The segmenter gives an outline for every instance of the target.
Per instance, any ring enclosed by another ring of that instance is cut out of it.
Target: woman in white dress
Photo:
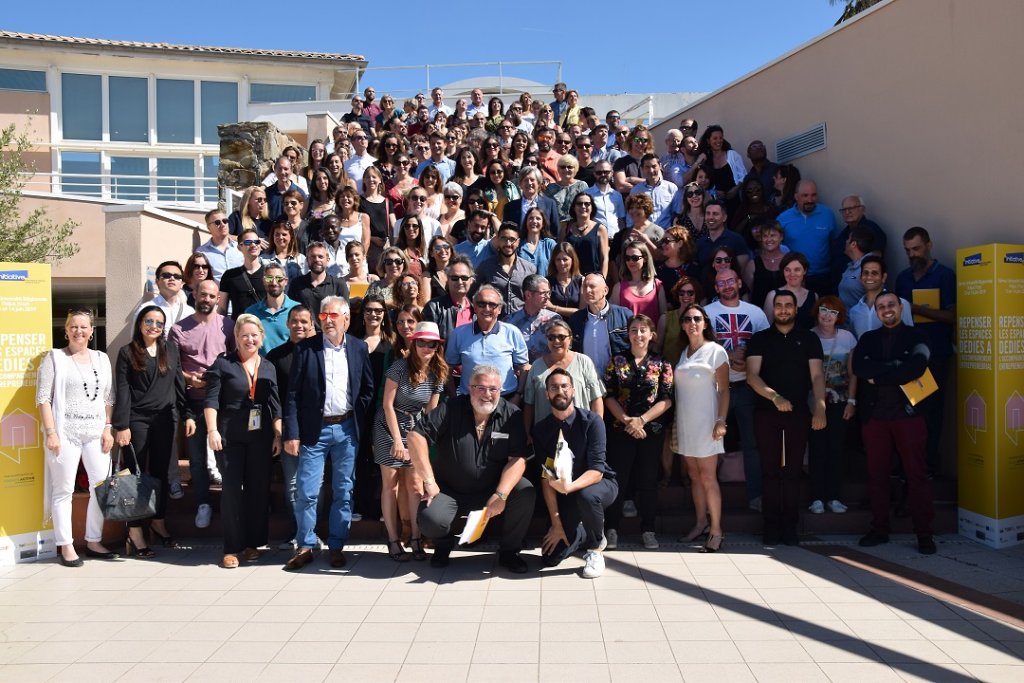
[[[724,539],[721,524],[721,494],[717,478],[718,454],[723,453],[729,398],[729,364],[727,352],[717,343],[707,315],[699,304],[690,304],[681,312],[680,325],[687,341],[675,371],[676,419],[679,452],[684,456],[695,506],[696,522],[690,533],[681,538],[680,542],[692,542],[705,535],[707,539],[700,552],[717,552]]]

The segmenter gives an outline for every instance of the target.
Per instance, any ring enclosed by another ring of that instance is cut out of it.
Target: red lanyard
[[[258,369],[260,364],[260,359],[257,355],[257,357],[253,373],[250,374],[243,362],[242,364],[243,370],[244,370],[248,379],[250,400],[254,400],[256,391],[256,377],[258,373]]]

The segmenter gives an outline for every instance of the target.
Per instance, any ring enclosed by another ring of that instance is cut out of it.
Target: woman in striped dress
[[[431,322],[419,322],[410,338],[413,347],[407,356],[394,361],[386,373],[382,410],[376,414],[373,432],[374,461],[380,466],[382,478],[381,509],[388,535],[388,555],[396,561],[407,561],[410,555],[403,550],[399,536],[400,526],[397,500],[399,485],[408,497],[408,509],[413,512],[418,508],[422,486],[412,465],[405,436],[415,425],[420,416],[436,407],[448,376],[448,367],[440,349],[441,339],[437,325]],[[411,546],[413,559],[422,560],[426,559],[416,521],[415,514],[411,514]]]

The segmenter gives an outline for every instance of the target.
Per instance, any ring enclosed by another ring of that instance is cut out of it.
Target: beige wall
[[[191,221],[182,220],[173,215],[139,206],[111,206],[106,209],[106,276],[107,348],[117,348],[129,341],[132,313],[143,300],[151,298],[146,292],[146,283],[150,271],[166,260],[178,260],[183,264],[194,248],[209,237],[206,231]]]
[[[50,126],[49,122],[50,98],[48,93],[8,91],[0,91],[0,129],[5,128],[13,123],[21,130],[27,130],[31,139],[45,144],[24,157],[37,173],[50,173],[52,167],[50,150],[46,145],[50,142]],[[34,185],[29,189],[42,190],[41,186]]]
[[[891,246],[887,251],[891,272],[906,267],[899,237],[909,226],[922,225],[931,233],[937,257],[952,268],[956,248],[985,242],[1022,242],[1019,193],[1009,186],[1024,176],[1024,156],[1020,128],[1024,115],[1024,91],[1020,88],[1024,49],[1019,33],[1024,24],[1024,1],[999,0],[971,3],[954,0],[892,0],[813,43],[673,115],[654,129],[662,153],[664,134],[685,115],[695,117],[702,127],[716,122],[724,126],[727,139],[743,155],[750,140],[761,138],[772,152],[775,141],[824,121],[828,129],[828,149],[794,160],[804,177],[818,180],[820,200],[835,209],[846,194],[861,194],[868,205],[868,215],[888,231]]]
[[[24,195],[20,205],[20,211],[23,216],[38,208],[45,208],[47,218],[55,223],[59,224],[70,218],[79,223],[71,239],[79,245],[79,253],[55,267],[52,274],[55,279],[66,278],[103,278],[106,258],[104,241],[105,219],[103,211],[105,204],[72,197],[38,197]]]

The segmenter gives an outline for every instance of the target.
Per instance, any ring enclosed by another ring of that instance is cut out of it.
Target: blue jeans
[[[194,434],[186,439],[186,447],[188,455],[191,480],[190,486],[195,496],[196,506],[210,503],[210,479],[208,466],[207,435],[206,422],[203,418],[203,401],[199,400],[189,399],[189,405],[196,416],[196,430]]]
[[[298,469],[299,457],[292,456],[282,451],[279,457],[282,469],[284,491],[283,492],[285,505],[288,517],[291,521],[291,532],[288,538],[295,538],[295,512],[296,508],[295,504],[297,492],[296,481],[296,477]]]
[[[741,447],[744,457],[744,471],[748,502],[762,495],[762,482],[760,457],[754,432],[754,421],[753,417],[755,396],[754,392],[745,382],[741,384],[730,385],[730,393],[729,412],[734,414],[739,433]]]
[[[296,539],[299,548],[315,548],[317,542],[315,531],[317,503],[324,476],[324,459],[329,455],[332,463],[331,479],[333,496],[329,517],[329,533],[327,541],[330,550],[343,549],[348,539],[352,512],[351,500],[354,483],[354,471],[358,445],[355,438],[355,424],[351,419],[342,423],[323,427],[317,442],[309,446],[301,445],[296,480],[295,514],[297,530]]]

